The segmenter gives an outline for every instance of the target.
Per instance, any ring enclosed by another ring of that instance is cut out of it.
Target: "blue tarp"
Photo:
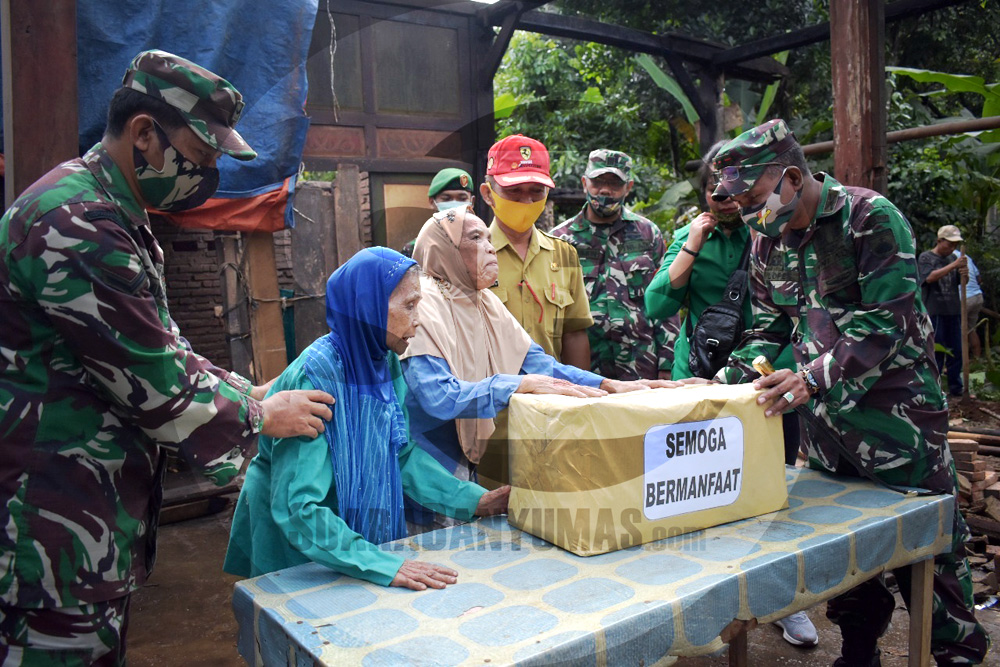
[[[276,189],[298,170],[309,122],[304,110],[307,92],[306,61],[319,0],[79,0],[77,6],[80,154],[99,140],[104,130],[107,105],[132,58],[141,51],[155,47],[187,58],[230,80],[242,93],[247,106],[237,128],[259,155],[257,159],[246,163],[227,158],[220,159],[221,185],[216,197],[243,198]]]

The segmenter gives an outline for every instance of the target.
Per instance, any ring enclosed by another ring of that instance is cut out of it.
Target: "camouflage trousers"
[[[125,638],[128,620],[129,595],[109,601],[75,607],[31,609],[18,608],[0,605],[0,667],[40,667],[54,665],[73,667],[79,666],[116,667],[125,665]]]
[[[957,530],[953,532],[952,552],[940,555],[934,560],[931,650],[938,665],[978,665],[984,660],[990,645],[989,635],[976,619],[973,610],[972,580],[965,554],[965,546],[959,534],[964,531]],[[829,620],[840,627],[843,638],[842,654],[849,664],[868,664],[865,659],[875,652],[878,638],[887,630],[895,605],[895,599],[886,587],[880,575],[829,601],[826,614]],[[893,571],[905,604],[910,608],[911,567],[904,567]]]
[[[931,650],[938,665],[973,665],[982,663],[990,644],[989,635],[975,618],[971,575],[966,557],[965,541],[969,536],[968,528],[956,506],[950,552],[937,556],[934,560]],[[827,607],[827,618],[840,627],[843,639],[842,654],[848,665],[869,664],[867,660],[875,651],[878,639],[887,629],[895,607],[895,600],[880,575],[829,601]],[[876,471],[877,476],[890,483],[918,487],[955,494],[955,471],[948,455],[949,462],[926,466],[904,466],[888,471]],[[910,607],[911,567],[904,567],[893,571],[905,604]],[[836,472],[847,475],[858,474],[841,458]],[[932,431],[927,434],[929,439],[935,439]],[[915,472],[921,469],[932,472]]]

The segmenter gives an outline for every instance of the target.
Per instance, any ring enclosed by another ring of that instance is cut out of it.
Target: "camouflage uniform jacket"
[[[0,221],[0,441],[0,599],[4,604],[25,608],[65,607],[104,601],[123,596],[143,584],[152,567],[166,449],[178,451],[220,485],[234,478],[242,462],[241,452],[256,440],[251,424],[262,416],[260,403],[248,397],[250,382],[217,368],[191,351],[168,314],[162,268],[163,254],[151,233],[146,215],[134,198],[123,175],[100,143],[83,157],[57,166],[20,196]]]
[[[809,227],[777,240],[758,234],[751,254],[752,323],[744,340],[718,378],[727,382],[739,381],[745,376],[733,361],[748,365],[759,353],[775,360],[784,342],[791,340],[798,366],[811,371],[820,390],[809,406],[840,434],[846,446],[886,481],[949,491],[955,482],[946,441],[947,409],[933,356],[933,329],[921,299],[912,229],[902,213],[886,199],[874,191],[841,185],[830,176],[820,174],[815,177],[823,183],[817,214]],[[808,432],[807,445],[811,466],[829,470],[851,470],[847,462],[840,463],[836,448]]]
[[[571,243],[578,253],[594,323],[588,330],[591,348],[591,371],[604,376],[620,380],[656,379],[659,371],[670,371],[673,362],[672,349],[673,334],[665,322],[647,318],[644,305],[644,294],[657,271],[666,252],[666,245],[661,233],[655,224],[623,207],[621,216],[615,222],[605,225],[594,225],[585,218],[586,205],[580,213],[552,230],[552,235]]]

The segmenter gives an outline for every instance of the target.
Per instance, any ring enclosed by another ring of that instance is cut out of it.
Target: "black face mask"
[[[738,210],[731,213],[714,213],[715,217],[720,227],[729,230],[735,230],[745,225],[740,215]]]

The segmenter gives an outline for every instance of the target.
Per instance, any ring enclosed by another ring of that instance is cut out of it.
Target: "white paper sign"
[[[643,498],[644,516],[651,520],[728,505],[736,501],[739,495],[743,479],[744,449],[743,425],[738,417],[730,416],[721,419],[654,426],[647,431],[644,440],[645,456]]]

